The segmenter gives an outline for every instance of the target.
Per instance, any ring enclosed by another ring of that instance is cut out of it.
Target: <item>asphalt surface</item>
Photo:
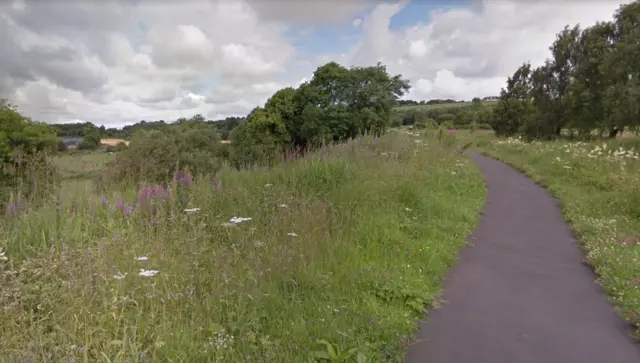
[[[416,337],[417,342],[407,348],[406,363],[640,363],[640,346],[630,338],[630,327],[616,313],[595,281],[595,274],[581,262],[583,257],[570,229],[563,220],[557,201],[545,190],[514,169],[496,160],[478,155],[473,155],[483,173],[488,191],[487,200],[479,225],[469,240],[473,245],[462,250],[457,263],[445,281],[442,307],[429,312]]]

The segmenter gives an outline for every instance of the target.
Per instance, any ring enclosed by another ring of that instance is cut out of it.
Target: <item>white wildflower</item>
[[[9,259],[6,256],[4,251],[3,248],[0,247],[0,261],[6,261]]]
[[[280,204],[279,207],[284,208],[288,208],[288,205],[286,204]]]
[[[256,247],[262,247],[266,244],[264,242],[260,241],[255,241],[254,244]]]
[[[125,278],[127,274],[128,273],[123,274],[119,272],[117,274],[113,276],[114,279],[121,280]]]
[[[411,211],[413,210],[409,208],[405,208],[405,210],[410,212]]]
[[[233,216],[229,221],[230,223],[234,223],[235,224],[240,223],[245,221],[249,221],[253,218],[247,217],[239,217]]]
[[[265,184],[264,187],[266,188],[271,187],[274,185],[272,184]]]
[[[232,345],[234,340],[234,336],[228,334],[224,331],[219,332],[214,332],[213,337],[209,341],[209,342],[205,344],[205,352],[213,349],[218,350],[228,349]]]
[[[141,257],[136,257],[135,260],[140,261],[146,261],[148,260],[148,256],[139,256]]]
[[[157,270],[150,270],[140,269],[139,276],[150,277],[152,277],[156,275],[159,271]]]
[[[295,237],[298,236],[295,232],[291,232],[287,234],[287,235]]]
[[[189,214],[195,213],[200,211],[200,208],[191,208],[189,209],[185,209],[184,211]]]

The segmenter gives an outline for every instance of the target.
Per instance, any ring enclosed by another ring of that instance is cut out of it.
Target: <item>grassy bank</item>
[[[476,222],[485,195],[480,175],[471,161],[434,140],[414,139],[399,132],[377,140],[365,139],[327,149],[274,169],[241,172],[225,169],[217,175],[195,180],[177,175],[168,189],[148,185],[123,190],[113,187],[105,195],[95,194],[90,182],[74,179],[61,188],[58,197],[43,208],[31,209],[26,205],[0,219],[0,245],[6,253],[0,264],[0,362],[50,362],[73,361],[110,362],[310,362],[314,361],[357,362],[402,361],[402,346],[423,316],[423,308],[435,303],[441,281]],[[92,169],[93,158],[85,169]]]
[[[621,313],[636,329],[636,337],[640,339],[640,166],[639,153],[631,147],[638,144],[637,140],[631,139],[592,143],[559,141],[526,143],[518,139],[494,140],[489,142],[486,138],[479,145],[480,150],[521,170],[546,187],[561,201],[565,217],[575,230],[586,253],[586,260],[593,267],[599,276],[598,280]]]

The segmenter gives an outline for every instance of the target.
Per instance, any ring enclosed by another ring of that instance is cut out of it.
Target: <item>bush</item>
[[[125,142],[120,142],[114,147],[114,151],[116,152],[120,152],[125,150],[129,147],[128,146]]]
[[[54,130],[46,124],[35,122],[19,113],[16,107],[3,100],[0,103],[0,206],[3,210],[8,200],[12,199],[12,203],[18,203],[23,196],[33,200],[48,193],[53,185],[55,173],[55,169],[49,157],[51,153],[56,152],[60,146]],[[10,199],[9,195],[16,195]]]
[[[77,147],[78,150],[96,150],[100,145],[86,139],[82,139],[84,140],[80,142]]]
[[[219,137],[215,127],[199,121],[190,121],[168,127],[164,130],[138,131],[133,137],[128,148],[118,153],[116,160],[108,165],[106,179],[117,182],[129,181],[137,183],[141,181],[163,183],[170,179],[175,171],[187,172],[195,177],[205,173],[214,173],[218,171],[221,165],[219,154]]]

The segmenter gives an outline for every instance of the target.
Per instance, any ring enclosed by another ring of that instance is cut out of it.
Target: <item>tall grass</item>
[[[193,180],[177,174],[169,185],[142,185],[122,191],[114,187],[98,195],[90,185],[77,180],[62,187],[51,203],[0,218],[0,245],[6,254],[0,260],[0,361],[7,362],[245,362],[353,362],[402,361],[402,346],[416,328],[425,307],[435,304],[441,280],[475,224],[485,191],[478,170],[454,148],[437,141],[396,133],[377,139],[366,138],[326,149],[272,169],[240,172],[225,168],[218,174]]]
[[[561,201],[565,217],[579,236],[580,242],[586,253],[586,261],[597,271],[599,282],[621,313],[637,331],[636,335],[640,340],[640,155],[637,148],[640,143],[637,139],[629,138],[609,141],[579,142],[556,141],[527,143],[519,139],[491,140],[485,138],[479,143],[481,152],[515,166],[545,186]]]

